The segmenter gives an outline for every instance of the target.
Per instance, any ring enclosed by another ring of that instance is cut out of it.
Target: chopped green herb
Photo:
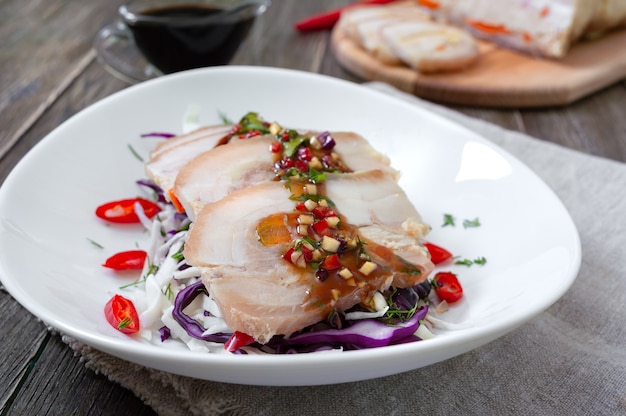
[[[131,325],[132,324],[132,320],[130,317],[126,317],[120,321],[117,327],[119,328],[117,329],[122,329],[127,327]]]
[[[408,320],[414,315],[418,308],[417,301],[411,309],[402,309],[395,303],[394,298],[397,292],[397,288],[394,288],[387,298],[387,304],[389,308],[385,314],[385,317],[389,319],[398,319],[402,321]]]
[[[119,287],[121,289],[125,289],[129,287],[137,286],[143,283],[145,283],[146,279],[146,276],[144,276],[144,277],[133,282]]]
[[[480,227],[481,225],[479,220],[478,217],[473,220],[469,220],[467,219],[463,221],[463,227],[466,228],[471,228]]]
[[[174,299],[174,293],[171,287],[171,281],[167,286],[164,291],[164,295],[171,301],[175,300]]]
[[[218,111],[218,115],[221,120],[223,124],[233,124],[233,121],[229,119],[227,115],[224,113],[220,111]]]
[[[296,152],[299,146],[303,144],[305,140],[308,140],[304,137],[298,137],[291,139],[288,141],[283,143],[283,154],[288,157],[292,157]]]
[[[136,158],[141,162],[144,162],[144,160],[139,154],[132,146],[131,144],[128,144],[128,147],[131,152],[134,156]]]
[[[462,260],[458,260],[454,263],[457,265],[461,265],[468,266],[468,267],[472,266],[473,262],[472,260],[468,259],[464,259]]]
[[[312,168],[309,168],[309,170],[308,174],[310,182],[317,184],[325,181],[327,176],[326,173],[324,173]]]
[[[473,260],[467,259],[461,259],[456,261],[455,264],[458,265],[462,265],[467,266],[469,267],[473,265],[473,264],[482,265],[486,264],[487,260],[483,257],[479,257]]]
[[[454,227],[455,225],[455,217],[450,214],[444,214],[444,222],[441,227],[450,226]]]
[[[98,248],[103,249],[104,247],[100,244],[88,238],[86,239],[93,245]]]
[[[486,264],[487,261],[485,257],[480,257],[476,259],[474,259],[474,263],[478,265],[482,265]]]
[[[423,272],[419,269],[413,264],[409,262],[400,256],[396,254],[396,258],[407,267],[405,269],[404,267],[401,271],[408,274],[415,275],[419,275]]]
[[[262,119],[260,119],[258,113],[249,112],[240,120],[239,124],[242,128],[237,133],[245,133],[257,130],[263,134],[266,134],[270,132],[268,128]]]

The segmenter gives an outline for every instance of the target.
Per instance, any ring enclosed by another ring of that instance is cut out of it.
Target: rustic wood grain
[[[95,33],[95,29],[112,20],[121,1],[117,0],[102,2],[85,2],[78,0],[65,1],[61,0],[41,1],[4,0],[1,5],[0,22],[0,83],[0,157],[5,153],[71,83],[82,71],[87,64],[95,59],[91,46]]]
[[[129,86],[111,75],[97,62],[90,47],[98,28],[115,20],[117,6],[122,0],[91,2],[75,0],[0,0],[0,135],[0,153],[8,151],[0,161],[0,183],[4,180],[14,166],[34,145],[65,120],[97,101]],[[4,292],[0,292],[0,313],[9,319],[0,320],[0,350],[4,353],[0,368],[3,381],[0,385],[0,414],[132,414],[147,415],[155,413],[127,390],[86,369],[57,335],[49,335],[44,325]],[[566,107],[525,110],[508,110],[458,106],[452,108],[510,129],[524,131],[541,139],[600,156],[626,162],[626,85],[623,81]],[[322,73],[355,82],[365,81],[344,70],[330,51],[330,32],[298,33],[290,29],[294,21],[312,14],[346,4],[348,0],[274,0],[271,9],[257,22],[250,36],[234,59],[232,64],[274,66]]]
[[[0,383],[0,408],[5,408],[13,398],[29,375],[31,363],[36,361],[39,348],[47,336],[47,331],[44,325],[38,321],[4,291],[0,291],[0,316],[4,317],[3,321],[11,321],[2,325],[2,337],[0,337],[0,343],[3,358],[0,362],[0,374],[2,374],[2,383]]]
[[[39,358],[34,364],[28,382],[24,384],[12,403],[11,412],[17,414],[24,414],[41,415],[45,414],[58,415],[92,415],[96,414],[115,415],[155,415],[154,411],[145,405],[131,393],[109,382],[104,376],[98,375],[88,369],[74,356],[70,348],[60,340],[58,335],[52,335],[50,342],[46,343]],[[59,362],[67,364],[60,367]]]

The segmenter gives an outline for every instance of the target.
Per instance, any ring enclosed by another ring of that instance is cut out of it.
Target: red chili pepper
[[[438,272],[433,279],[433,286],[438,296],[442,301],[444,300],[449,303],[454,303],[461,299],[463,295],[463,290],[456,275],[450,272]]]
[[[131,301],[121,296],[116,294],[108,301],[104,308],[105,316],[110,325],[119,331],[126,334],[132,334],[138,332],[140,328],[140,324],[138,315],[134,305]]]
[[[315,222],[312,226],[312,227],[316,233],[320,236],[328,236],[331,234],[330,232],[328,223],[324,220],[322,220]]]
[[[327,270],[335,270],[340,268],[341,267],[341,263],[339,261],[339,256],[336,254],[331,254],[325,258],[323,262],[322,267]]]
[[[278,153],[282,151],[283,150],[283,146],[281,142],[272,142],[270,146],[270,152],[274,153]]]
[[[115,254],[107,259],[103,265],[105,267],[117,270],[142,269],[146,259],[147,255],[146,251],[140,250],[129,250],[131,251],[126,251]]]
[[[351,7],[365,5],[387,4],[396,0],[365,0],[335,9],[330,11],[315,15],[300,21],[295,24],[295,28],[299,31],[303,32],[306,31],[312,31],[332,29],[339,19],[341,15],[341,12]]]
[[[139,203],[142,207],[146,216],[150,218],[157,214],[161,209],[156,203],[142,198],[134,198],[108,202],[98,207],[95,212],[97,216],[105,220],[116,223],[138,223],[139,219],[135,211],[135,203]]]
[[[424,246],[426,247],[429,252],[431,256],[431,261],[436,265],[445,261],[452,258],[452,253],[447,250],[443,248],[428,242],[423,242]]]
[[[291,257],[295,250],[292,246],[283,256],[283,258],[287,261],[291,263],[293,263],[292,259]]]
[[[234,352],[240,348],[250,344],[255,341],[253,337],[239,331],[235,331],[232,335],[226,342],[224,345],[224,349],[230,352]]]

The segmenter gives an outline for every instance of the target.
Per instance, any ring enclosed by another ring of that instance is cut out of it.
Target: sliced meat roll
[[[169,191],[173,186],[177,174],[181,167],[200,154],[215,147],[228,135],[232,128],[232,125],[220,125],[202,128],[190,133],[172,138],[162,142],[151,152],[150,159],[145,168],[147,176],[158,184],[165,192],[167,197]]]
[[[306,238],[302,238],[302,225],[309,223],[300,216],[312,217],[315,210],[305,213],[295,210],[295,202],[291,197],[301,192],[302,184],[292,183],[289,189],[282,182],[265,182],[236,191],[216,202],[205,206],[199,213],[191,228],[183,253],[189,263],[202,268],[203,281],[219,307],[225,321],[233,330],[245,332],[263,344],[276,334],[290,334],[324,319],[331,309],[344,311],[361,302],[365,302],[377,291],[386,289],[391,285],[402,287],[412,286],[423,281],[434,268],[427,253],[416,240],[428,229],[391,174],[382,170],[336,175],[321,187],[321,193],[331,200],[341,220],[341,225],[336,224],[345,244],[342,250],[328,241],[337,239],[317,234],[315,226],[307,226]],[[307,262],[301,263],[299,259],[307,256],[303,244],[321,264],[317,272]],[[339,261],[340,265],[327,265],[328,258]],[[321,269],[327,275],[319,275]]]
[[[198,212],[205,204],[214,202],[236,190],[262,182],[275,179],[275,174],[273,169],[275,154],[270,151],[270,146],[276,139],[270,135],[241,140],[236,140],[226,145],[219,146],[196,157],[180,169],[174,184],[174,192],[178,200],[185,209],[189,217],[193,220]],[[333,150],[351,171],[360,171],[376,169],[391,169],[387,158],[373,149],[365,139],[354,133],[338,132],[332,134],[336,144]],[[315,137],[316,133],[311,133],[305,137]]]
[[[471,65],[479,56],[478,46],[474,38],[462,30],[449,26],[427,21],[400,21],[383,26],[380,30],[380,36],[395,56],[409,66],[421,72],[427,73],[434,72],[446,72],[459,71]]]

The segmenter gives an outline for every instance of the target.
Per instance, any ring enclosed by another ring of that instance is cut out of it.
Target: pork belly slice
[[[272,135],[266,135],[243,140],[235,140],[226,145],[219,146],[198,156],[181,167],[174,184],[173,189],[177,199],[185,209],[190,219],[194,220],[196,215],[205,204],[214,202],[235,191],[261,182],[275,180],[275,174],[273,169],[275,154],[270,151],[270,145],[275,139]],[[376,169],[390,169],[388,158],[374,150],[364,138],[354,133],[344,132],[331,133],[336,143],[334,150],[352,171],[360,171]],[[310,132],[305,135],[315,137],[318,133]]]
[[[414,5],[402,5],[390,6],[371,6],[364,8],[351,8],[342,13],[339,24],[346,34],[350,37],[365,50],[373,56],[385,64],[394,65],[403,63],[382,38],[380,34],[381,29],[385,26],[404,21],[425,21],[432,20],[429,14],[424,12]]]
[[[167,193],[173,186],[177,174],[181,167],[198,155],[217,146],[232,129],[232,125],[219,125],[201,128],[192,132],[169,139],[160,143],[155,148],[150,155],[150,161],[146,164],[145,169],[147,176],[160,186],[165,192],[167,197]]]
[[[399,21],[383,26],[380,30],[380,36],[391,52],[407,65],[421,72],[446,72],[459,71],[471,65],[478,57],[478,47],[474,38],[465,32],[454,27],[433,22],[414,20],[416,21]]]
[[[355,280],[349,281],[335,274],[323,281],[319,280],[310,266],[301,268],[284,259],[283,255],[292,244],[291,240],[298,238],[295,227],[288,226],[294,215],[296,202],[290,199],[300,185],[294,184],[290,190],[281,182],[264,182],[234,192],[214,203],[205,205],[192,224],[184,250],[185,257],[190,264],[201,267],[204,284],[218,305],[225,321],[234,330],[245,332],[263,344],[276,334],[287,335],[325,319],[332,309],[343,311],[372,297],[375,292],[385,290],[392,285],[399,287],[413,286],[425,280],[434,267],[425,249],[417,241],[428,229],[395,180],[393,173],[379,170],[333,175],[321,189],[335,203],[335,208],[342,216],[342,227],[365,243],[365,249],[377,267],[374,273],[366,275],[358,271],[357,256],[352,252],[340,257],[340,261],[354,273]],[[269,218],[275,224],[278,215],[278,225],[274,225],[273,234],[284,234],[283,238],[264,244],[258,238]],[[411,263],[411,270],[407,270],[407,262]]]

